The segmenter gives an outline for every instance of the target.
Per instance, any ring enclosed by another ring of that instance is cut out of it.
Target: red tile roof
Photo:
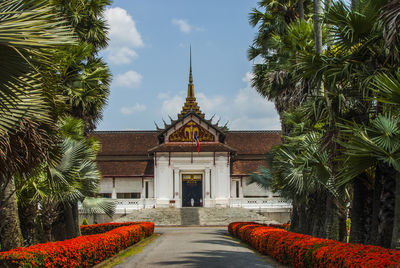
[[[267,162],[264,160],[235,160],[237,161],[233,162],[231,170],[232,175],[246,175],[252,172],[257,172],[260,166],[267,166]]]
[[[227,131],[226,136],[225,143],[230,146],[237,149],[237,155],[243,154],[247,154],[251,155],[258,154],[264,154],[270,150],[272,146],[277,144],[281,144],[281,131]]]
[[[157,131],[98,131],[93,134],[102,144],[102,150],[98,155],[112,157],[113,160],[99,160],[98,163],[103,176],[133,176],[154,175],[154,168],[152,160],[118,160],[117,156],[146,156],[150,153],[155,152],[166,152],[170,151],[183,152],[197,152],[196,146],[192,144],[167,143],[159,145]],[[225,144],[201,143],[201,152],[236,152],[237,158],[232,164],[232,174],[237,175],[247,175],[248,173],[257,171],[259,166],[266,165],[265,161],[260,159],[265,153],[269,151],[273,145],[281,143],[281,135],[280,131],[228,131],[226,134]],[[241,158],[241,156],[247,159]]]
[[[98,132],[94,132],[93,136],[100,140],[102,145],[102,149],[99,155],[147,155],[149,149],[155,147],[158,143],[158,135],[157,131],[106,131],[102,132],[100,131]]]
[[[151,161],[96,161],[102,173],[103,177],[108,176],[141,176],[145,175],[154,176],[154,167],[152,159]]]

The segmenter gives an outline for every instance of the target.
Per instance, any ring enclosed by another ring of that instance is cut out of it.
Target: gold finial
[[[192,111],[204,118],[204,114],[201,112],[199,107],[197,104],[194,92],[193,78],[192,73],[192,63],[191,44],[190,46],[190,66],[189,79],[188,90],[185,104],[184,105],[181,112],[178,116],[180,118],[184,115],[191,111]]]
[[[191,48],[191,44],[190,46],[190,70],[189,79],[189,83],[191,84],[193,83],[192,70],[192,57]]]
[[[191,44],[190,46],[190,70],[189,77],[188,92],[187,97],[194,97],[194,87],[193,83],[192,68],[192,59],[191,48]]]

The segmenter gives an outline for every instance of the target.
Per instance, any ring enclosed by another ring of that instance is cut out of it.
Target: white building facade
[[[195,96],[191,68],[190,69],[187,97],[181,112],[176,120],[171,119],[169,124],[165,123],[163,128],[158,128],[154,131],[105,131],[95,132],[94,136],[99,139],[102,144],[102,150],[98,156],[97,161],[103,176],[100,187],[99,195],[117,200],[117,213],[127,213],[132,210],[145,208],[168,207],[178,208],[185,207],[239,207],[255,209],[291,209],[290,203],[268,190],[262,188],[255,184],[248,184],[249,173],[258,171],[258,166],[266,166],[265,155],[273,145],[281,142],[279,131],[229,131],[226,127],[213,124],[212,119],[206,119],[197,104]]]

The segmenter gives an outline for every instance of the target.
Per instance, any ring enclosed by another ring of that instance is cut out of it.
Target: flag
[[[200,143],[197,137],[196,133],[194,133],[194,136],[196,143],[198,154],[200,151]]]

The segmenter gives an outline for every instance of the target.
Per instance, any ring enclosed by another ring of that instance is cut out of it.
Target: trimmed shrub
[[[86,218],[83,218],[82,225],[89,225],[89,224]]]
[[[90,267],[114,255],[120,251],[134,244],[139,241],[144,237],[152,234],[154,230],[154,224],[149,222],[142,222],[118,227],[106,232],[93,235],[87,235],[63,241],[40,244],[24,248],[16,248],[9,251],[0,253],[0,267]]]
[[[346,243],[289,232],[284,229],[271,227],[264,225],[251,222],[246,223],[242,222],[235,222],[228,225],[228,229],[229,233],[248,243],[263,254],[269,255],[282,263],[295,267],[400,267],[400,252],[396,250],[392,250],[376,246]]]

